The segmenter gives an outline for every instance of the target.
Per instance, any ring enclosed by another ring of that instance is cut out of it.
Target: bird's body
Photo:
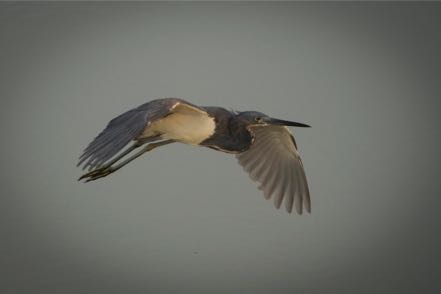
[[[286,125],[304,127],[308,125],[286,121],[271,118],[260,112],[237,112],[218,107],[199,107],[179,98],[165,98],[151,101],[124,113],[110,121],[106,128],[90,143],[80,158],[79,165],[85,162],[84,167],[93,170],[79,179],[88,178],[87,181],[94,180],[108,175],[144,153],[162,145],[177,142],[198,146],[202,146],[228,153],[236,154],[239,162],[250,175],[251,179],[260,183],[266,199],[274,197],[274,205],[279,208],[284,198],[286,210],[290,213],[294,205],[298,213],[302,213],[303,207],[310,212],[309,191],[305,175],[296,144],[292,135]],[[135,149],[149,142],[145,148],[116,167],[111,166]],[[133,146],[116,156],[131,140],[135,142]]]
[[[198,145],[207,138],[211,137],[215,131],[216,123],[215,125],[214,117],[209,116],[206,112],[196,108],[189,108],[188,105],[182,106],[186,104],[176,104],[177,106],[173,108],[172,113],[151,123],[149,127],[145,129],[139,138],[148,138],[160,134],[163,139],[171,139],[175,141],[192,145]]]

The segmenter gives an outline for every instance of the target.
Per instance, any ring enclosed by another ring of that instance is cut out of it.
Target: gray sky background
[[[2,135],[0,189],[0,293],[418,293],[440,293],[440,196],[441,24],[440,3],[373,4],[337,3],[91,3],[52,3],[48,4],[0,3],[0,126]],[[230,155],[207,149],[174,144],[140,158],[113,176],[86,185],[75,181],[82,172],[75,165],[82,150],[115,115],[152,99],[171,96],[180,97],[201,105],[215,105],[241,110],[257,110],[279,118],[308,123],[311,129],[294,129],[311,189],[313,214],[300,216],[275,210]]]

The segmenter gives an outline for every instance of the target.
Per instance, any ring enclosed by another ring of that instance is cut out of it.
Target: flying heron
[[[310,194],[305,174],[295,140],[287,126],[302,127],[310,127],[305,124],[272,118],[260,112],[252,111],[237,112],[218,107],[200,107],[178,98],[164,98],[150,101],[126,112],[111,120],[106,127],[88,146],[80,157],[78,166],[84,163],[83,169],[88,168],[89,172],[81,176],[79,180],[84,179],[88,182],[104,177],[118,170],[141,155],[158,147],[177,142],[198,146],[202,146],[228,153],[234,154],[245,171],[249,173],[251,179],[260,183],[259,189],[262,190],[266,199],[273,198],[275,207],[279,209],[284,199],[285,209],[291,213],[294,206],[298,214],[302,214],[303,208],[310,213]],[[138,152],[122,161],[129,153],[143,146]],[[117,154],[131,141],[135,141],[129,148]]]

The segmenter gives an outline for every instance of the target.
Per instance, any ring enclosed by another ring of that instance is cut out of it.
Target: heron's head
[[[270,117],[263,113],[255,111],[244,111],[246,112],[242,112],[238,113],[238,118],[246,123],[251,126],[256,126],[279,125],[288,126],[301,127],[309,127],[311,126],[305,124],[296,122],[283,120]]]

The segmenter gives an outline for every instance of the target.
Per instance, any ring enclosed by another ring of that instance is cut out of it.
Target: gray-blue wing
[[[260,183],[259,189],[263,190],[266,199],[273,198],[275,207],[279,209],[284,199],[286,209],[290,214],[294,206],[298,214],[301,214],[304,208],[310,213],[310,197],[309,190],[302,162],[293,138],[288,128],[284,126],[266,126],[264,127],[252,127],[251,130],[254,135],[254,141],[250,148],[246,151],[236,155],[239,162],[243,167],[245,171],[249,173],[251,179]]]
[[[98,167],[111,158],[124,148],[131,140],[136,140],[151,123],[168,115],[171,111],[178,103],[185,104],[198,108],[200,108],[181,99],[175,98],[164,98],[150,101],[126,112],[111,120],[106,127],[87,147],[79,159],[78,167],[85,162],[83,169],[90,167],[90,169]]]

